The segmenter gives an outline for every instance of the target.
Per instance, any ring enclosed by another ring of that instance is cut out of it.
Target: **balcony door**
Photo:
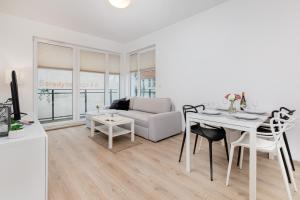
[[[110,104],[115,100],[120,98],[120,55],[114,54],[109,54],[108,59],[109,66],[108,70],[109,76],[109,87],[108,91],[109,95],[109,104]]]
[[[85,50],[80,50],[80,117],[84,117],[87,112],[96,110],[96,106],[103,107],[105,103],[105,84],[106,62],[106,57],[105,53],[96,52]]]
[[[38,50],[37,53],[37,98],[38,116],[39,120],[43,123],[67,120],[73,119],[73,57],[74,51],[72,48],[68,47],[38,42],[37,45]]]

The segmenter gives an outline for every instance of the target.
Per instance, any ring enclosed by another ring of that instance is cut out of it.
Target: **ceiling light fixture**
[[[125,8],[129,6],[131,2],[131,0],[109,0],[110,4],[114,6],[114,7],[121,8]]]

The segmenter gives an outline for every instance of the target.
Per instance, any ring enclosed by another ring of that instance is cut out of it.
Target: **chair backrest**
[[[186,121],[186,113],[190,112],[193,113],[198,113],[198,108],[203,108],[201,109],[205,110],[205,106],[203,105],[199,105],[195,106],[191,105],[183,105],[183,112],[185,123]]]
[[[288,124],[287,128],[285,129],[288,130],[294,127],[296,123],[296,119],[295,112],[297,110],[291,110],[287,108],[283,107],[281,107],[280,110],[280,118],[286,120],[287,120]]]
[[[271,119],[270,122],[271,131],[274,139],[274,142],[279,143],[281,139],[284,132],[285,132],[288,125],[288,122],[286,120],[276,117],[275,117]]]
[[[271,119],[269,121],[270,127],[267,127],[263,128],[257,132],[257,135],[264,138],[272,138],[274,137],[272,132],[271,129],[271,120],[274,119],[280,119],[285,121],[285,124],[286,122],[288,127],[289,123],[289,119],[291,119],[291,116],[282,111],[275,110],[272,112]],[[280,123],[275,120],[273,120],[273,124]],[[275,129],[278,129],[278,127],[274,126]],[[284,129],[287,130],[287,129],[288,128]]]
[[[279,111],[287,112],[289,115],[293,115],[296,111],[297,110],[291,110],[285,107],[280,107]]]

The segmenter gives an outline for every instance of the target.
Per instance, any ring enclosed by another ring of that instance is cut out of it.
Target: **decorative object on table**
[[[13,120],[11,123],[10,127],[10,131],[16,131],[24,129],[23,128],[23,124],[22,124],[18,122]]]
[[[100,107],[97,103],[96,107],[98,114],[100,111]]]
[[[243,110],[247,107],[246,98],[245,99],[245,94],[246,93],[242,92],[242,95],[240,103],[240,109]]]
[[[23,132],[21,131],[24,127],[23,124],[19,123],[18,121],[12,120],[10,127],[10,131],[8,137],[8,138],[13,139],[19,138],[23,136]]]
[[[0,107],[0,137],[4,137],[8,136],[10,128],[11,120],[11,109],[9,105],[1,104]]]
[[[234,107],[234,102],[241,99],[241,96],[237,94],[231,93],[227,94],[225,97],[230,103],[230,107],[229,105],[228,112],[230,113],[234,113],[238,110]]]
[[[111,118],[115,117],[115,115],[119,113],[117,110],[109,110],[109,112],[108,113]]]

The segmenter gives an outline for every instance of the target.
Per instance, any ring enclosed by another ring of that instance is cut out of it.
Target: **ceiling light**
[[[115,7],[120,8],[124,8],[128,7],[131,2],[131,0],[109,0],[109,1],[111,4],[112,5]]]

